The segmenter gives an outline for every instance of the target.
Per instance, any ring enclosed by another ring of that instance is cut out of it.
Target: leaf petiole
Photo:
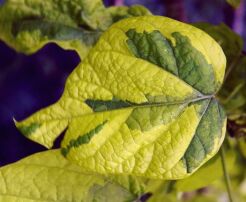
[[[229,199],[230,202],[233,202],[233,198],[232,193],[231,183],[229,175],[226,164],[225,155],[224,147],[222,144],[220,151],[221,160],[223,171],[225,181],[226,185],[226,187]]]

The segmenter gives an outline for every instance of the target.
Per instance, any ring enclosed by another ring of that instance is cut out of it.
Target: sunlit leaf
[[[107,11],[108,12],[110,13],[114,22],[117,22],[119,20],[130,17],[143,16],[147,15],[151,15],[151,13],[148,9],[143,6],[139,5],[134,5],[129,7],[125,6],[113,6],[108,8]]]
[[[25,202],[37,201],[48,202],[111,202],[119,201],[118,202],[134,201],[138,196],[125,186],[121,186],[127,184],[136,185],[133,178],[130,182],[128,176],[124,177],[124,184],[119,176],[116,184],[113,177],[109,178],[93,174],[87,174],[82,172],[81,168],[68,162],[61,154],[59,150],[50,150],[52,151],[43,152],[30,156],[16,163],[0,168],[0,201],[14,202],[18,201]]]
[[[175,181],[156,180],[149,180],[147,184],[146,182],[146,186],[145,191],[150,194],[150,198],[149,198],[148,202],[158,202],[162,201],[169,202],[176,202],[178,199],[176,190],[173,189],[173,184],[174,186]]]
[[[29,118],[21,122],[16,122],[16,126],[29,138],[49,148],[60,133],[68,127],[62,145],[62,154],[86,170],[103,174],[127,174],[156,179],[177,179],[185,177],[194,172],[217,152],[224,138],[226,120],[225,113],[214,97],[222,83],[225,69],[225,57],[219,45],[205,33],[194,27],[168,18],[153,16],[147,16],[124,19],[115,24],[105,32],[83,62],[74,71],[67,80],[64,93],[61,99],[53,105],[38,112]]]
[[[135,16],[150,15],[150,12],[145,7],[138,5],[127,7],[126,6],[118,7],[105,8],[101,0],[77,0],[73,1],[61,0],[46,1],[42,0],[32,0],[28,1],[22,0],[18,1],[12,0],[7,0],[0,8],[0,39],[4,41],[13,48],[18,51],[30,54],[35,52],[46,44],[53,42],[65,49],[76,50],[82,59],[86,56],[91,47],[95,44],[99,37],[112,23],[124,18]]]

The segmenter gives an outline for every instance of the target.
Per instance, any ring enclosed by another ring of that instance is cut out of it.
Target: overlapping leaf
[[[13,0],[7,0],[0,8],[0,39],[4,40],[9,45],[19,51],[30,54],[36,51],[49,42],[54,42],[67,49],[77,50],[78,54],[83,58],[87,53],[89,49],[95,42],[101,33],[101,31],[107,28],[112,22],[109,13],[105,12],[105,9],[101,0],[92,0],[94,1],[82,0],[69,1],[63,0],[46,1],[40,0],[33,0],[29,1],[21,0],[17,1]]]
[[[38,201],[47,202],[72,202],[76,201],[85,202],[115,202],[116,200],[120,202],[133,201],[138,197],[136,194],[137,190],[140,191],[136,186],[135,180],[128,177],[115,177],[108,178],[98,175],[93,175],[82,172],[81,168],[68,162],[61,154],[59,150],[50,150],[52,151],[43,152],[33,155],[16,163],[0,168],[0,201],[9,202],[19,201],[24,202]],[[129,188],[128,184],[133,186]]]
[[[95,44],[99,37],[112,23],[124,18],[132,16],[146,15],[151,13],[147,9],[138,5],[130,7],[117,7],[105,8],[101,0],[75,0],[71,1],[63,0],[46,1],[40,0],[32,0],[28,1],[22,0],[18,1],[14,0],[7,0],[0,8],[0,39],[4,41],[13,48],[21,52],[28,54],[35,52],[46,44],[53,42],[66,49],[76,50],[82,59],[86,56],[91,47]]]
[[[128,18],[129,17],[144,16],[148,15],[152,15],[150,11],[148,9],[141,5],[133,5],[129,7],[125,6],[113,6],[108,8],[107,11],[108,12],[109,12],[112,18],[113,22],[116,22],[122,19]]]
[[[63,96],[58,102],[51,106],[38,112],[29,118],[21,122],[16,122],[17,127],[29,138],[50,148],[57,136],[68,127],[62,146],[62,152],[64,156],[80,165],[83,169],[103,174],[127,174],[156,179],[178,179],[190,175],[215,154],[218,150],[224,138],[226,118],[223,110],[214,97],[223,82],[226,61],[223,52],[218,44],[205,33],[194,27],[167,18],[154,16],[148,16],[125,19],[115,24],[104,33],[96,45],[89,53],[84,62],[77,67],[68,79]]]

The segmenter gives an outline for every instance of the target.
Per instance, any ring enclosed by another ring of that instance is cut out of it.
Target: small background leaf
[[[117,7],[105,8],[103,4],[102,0],[77,0],[73,1],[59,0],[50,1],[36,0],[24,1],[26,0],[21,0],[17,2],[13,0],[7,0],[4,4],[0,6],[0,38],[10,46],[18,51],[23,52],[27,54],[31,54],[35,52],[46,44],[53,42],[66,49],[76,50],[82,59],[86,56],[89,50],[95,43],[103,32],[114,22],[127,17],[145,15],[149,15],[150,13],[145,7],[136,5],[129,7]]]
[[[107,10],[110,14],[111,15],[114,22],[116,22],[122,19],[130,17],[139,16],[152,15],[150,11],[148,9],[141,5],[134,5],[129,7],[125,6],[113,6],[108,8]]]
[[[13,0],[7,0],[0,8],[0,39],[4,40],[9,45],[19,51],[30,54],[36,51],[49,42],[54,42],[61,46],[62,48],[76,50],[81,57],[84,58],[90,48],[95,42],[100,34],[100,31],[105,30],[112,22],[110,15],[107,12],[101,0],[87,1],[89,0],[74,1],[56,0],[52,1],[34,0],[27,1],[21,0],[17,2]],[[87,34],[90,30],[91,34]]]
[[[241,1],[242,0],[226,0],[228,4],[229,3],[232,7],[236,8],[240,5]]]

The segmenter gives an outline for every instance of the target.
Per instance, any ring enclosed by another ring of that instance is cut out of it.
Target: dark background
[[[45,107],[54,102],[60,97],[67,77],[80,61],[78,56],[75,52],[63,50],[54,44],[47,45],[35,54],[28,56],[16,52],[0,41],[0,166],[13,162],[31,154],[45,149],[45,148],[27,139],[18,132],[13,123],[13,117],[18,120],[25,118],[41,108]],[[235,10],[227,4],[225,0],[207,0],[205,1],[197,0],[105,0],[106,6],[115,5],[130,5],[138,3],[148,7],[154,14],[163,15],[187,22],[194,22],[205,21],[214,24],[225,23],[229,26],[246,39],[246,15],[244,14],[246,9],[246,2],[242,1],[241,6]],[[1,5],[4,0],[0,0]]]

